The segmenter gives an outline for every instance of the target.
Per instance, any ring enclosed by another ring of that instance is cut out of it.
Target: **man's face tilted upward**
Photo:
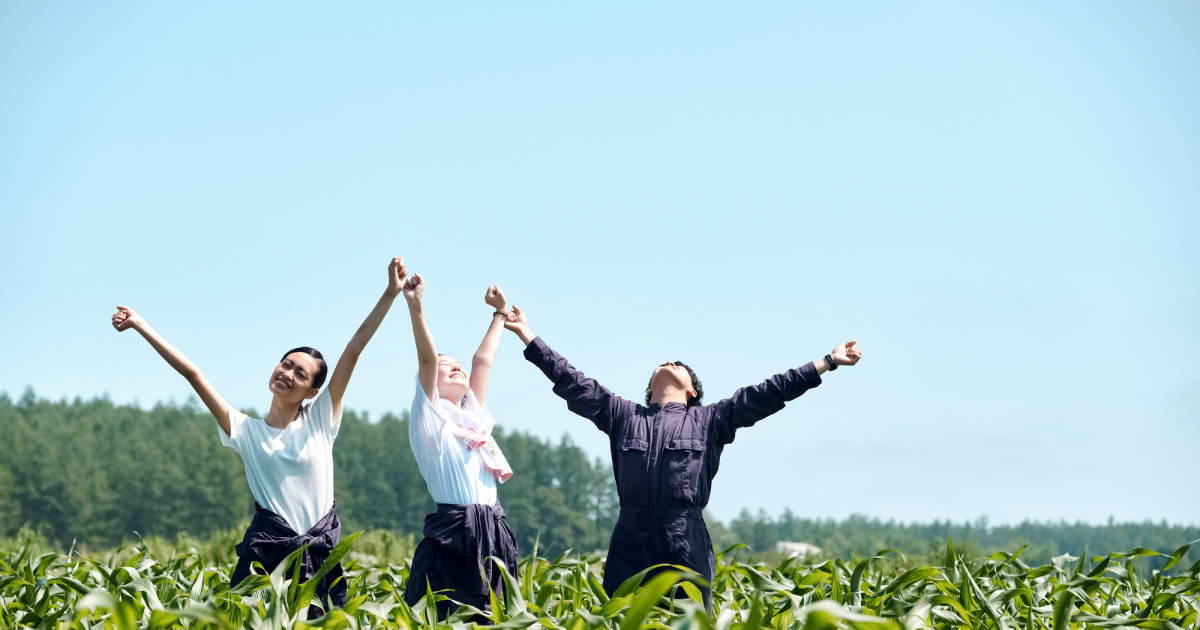
[[[672,397],[681,396],[686,399],[688,407],[699,403],[703,395],[703,391],[695,374],[686,364],[678,361],[669,361],[657,367],[653,373],[646,394],[646,404],[649,405],[651,400],[661,401],[667,396]]]

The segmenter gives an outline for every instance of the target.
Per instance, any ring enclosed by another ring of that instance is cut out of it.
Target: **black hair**
[[[700,405],[703,397],[703,389],[701,381],[692,369],[687,365],[679,361],[674,361],[673,364],[684,368],[688,373],[692,382],[692,388],[697,394],[688,398],[687,403],[687,407]],[[651,386],[653,382],[653,373],[650,382],[647,386],[645,394],[645,399],[646,405],[651,405]]]
[[[316,359],[318,363],[318,368],[316,373],[313,377],[312,388],[319,388],[324,384],[327,374],[328,368],[322,354],[316,349],[309,347],[297,347],[286,352],[280,360],[281,363],[289,355],[293,353],[301,353],[309,355]]]

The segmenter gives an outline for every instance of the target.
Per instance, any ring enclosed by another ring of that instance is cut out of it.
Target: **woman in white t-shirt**
[[[272,372],[268,385],[273,397],[268,413],[261,420],[249,417],[230,406],[194,364],[149,326],[139,314],[121,305],[111,319],[118,332],[134,328],[177,371],[186,378],[217,421],[221,443],[236,450],[243,460],[249,486],[256,503],[256,514],[238,550],[239,562],[230,582],[235,587],[250,574],[253,561],[258,561],[270,572],[293,550],[302,544],[310,545],[302,561],[302,579],[307,580],[319,569],[341,536],[335,507],[332,447],[340,426],[343,396],[359,357],[378,328],[404,284],[408,272],[401,258],[397,257],[390,262],[388,288],[347,345],[329,379],[329,387],[321,391],[328,370],[322,354],[313,348],[301,347],[288,351]],[[316,594],[326,607],[345,604],[346,588],[339,565],[323,576]],[[315,606],[309,613],[320,613]]]
[[[424,280],[416,273],[405,282],[404,293],[410,311],[419,362],[416,391],[409,419],[410,446],[432,497],[437,504],[437,511],[426,516],[422,540],[415,552],[405,592],[405,601],[413,606],[429,591],[448,591],[449,600],[438,603],[438,616],[444,618],[456,603],[470,605],[484,612],[490,609],[489,588],[503,598],[503,575],[488,558],[498,557],[515,576],[518,559],[517,543],[497,500],[496,487],[513,475],[491,432],[495,422],[485,405],[491,368],[507,316],[507,301],[497,285],[489,286],[484,301],[494,308],[490,326],[473,359],[470,375],[452,356],[438,354],[423,312]]]

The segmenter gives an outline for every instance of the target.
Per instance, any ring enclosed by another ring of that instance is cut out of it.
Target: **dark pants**
[[[642,510],[622,508],[611,538],[603,582],[606,593],[611,597],[623,582],[648,567],[658,564],[675,564],[689,568],[711,582],[715,574],[715,554],[700,508],[665,510]],[[701,588],[706,606],[711,606],[711,593],[709,588]],[[660,568],[648,573],[646,580],[665,569]],[[681,588],[676,597],[684,596]]]
[[[439,504],[437,511],[426,516],[422,539],[415,552],[404,598],[411,607],[427,595],[427,586],[435,592],[450,589],[445,595],[455,602],[472,606],[482,611],[490,611],[489,588],[502,598],[504,586],[502,574],[492,561],[484,562],[490,555],[499,558],[515,579],[517,575],[518,551],[515,536],[506,523],[505,514],[499,504],[492,506],[474,504],[466,506]],[[444,600],[438,604],[438,618],[443,619],[458,605]],[[481,571],[487,576],[486,581],[481,577]]]
[[[304,545],[309,545],[301,558],[300,577],[302,581],[310,579],[326,560],[340,539],[340,521],[336,514],[336,503],[324,517],[305,534],[297,534],[282,517],[256,504],[255,515],[241,542],[236,548],[239,559],[231,579],[231,589],[251,574],[252,563],[256,561],[262,564],[269,574],[290,554]],[[344,579],[338,580],[343,574],[340,562],[330,572],[326,573],[318,584],[315,596],[324,603],[326,613],[333,606],[344,606],[347,600],[347,586]],[[310,606],[308,615],[311,620],[323,614],[319,607]]]

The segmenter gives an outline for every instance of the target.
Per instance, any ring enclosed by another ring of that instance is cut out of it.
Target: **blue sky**
[[[0,390],[57,398],[108,394],[116,402],[184,401],[190,390],[139,338],[108,327],[114,304],[131,305],[199,365],[233,405],[265,409],[267,376],[282,350],[306,343],[335,358],[384,288],[386,262],[399,254],[428,279],[428,314],[440,350],[468,359],[489,322],[483,291],[493,281],[529,313],[534,329],[576,365],[625,397],[639,398],[653,366],[671,358],[694,366],[712,400],[858,338],[866,358],[739,437],[726,451],[709,508],[725,520],[744,508],[838,518],[855,512],[900,520],[1147,519],[1200,523],[1200,334],[1200,4],[1182,2],[926,3],[355,3],[352,7],[283,2],[126,5],[0,4],[0,317]],[[501,424],[555,439],[566,433],[596,456],[607,457],[606,438],[566,408],[506,335],[488,401]],[[416,360],[405,308],[398,303],[358,366],[346,403],[373,416],[409,407]]]

